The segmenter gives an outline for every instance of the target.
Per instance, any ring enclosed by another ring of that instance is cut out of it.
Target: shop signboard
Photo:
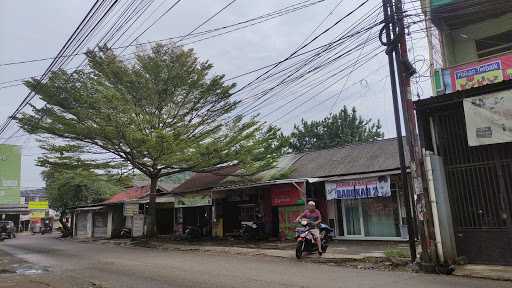
[[[474,146],[510,142],[512,142],[512,89],[464,99],[463,103],[466,123],[468,146]]]
[[[139,214],[139,204],[137,203],[124,203],[123,210],[123,215],[126,216],[131,216]]]
[[[512,54],[508,54],[497,57],[467,64],[461,65],[446,69],[440,69],[435,71],[434,82],[438,95],[445,94],[496,83],[512,79]]]
[[[144,233],[144,214],[138,214],[133,216],[132,237],[139,237],[143,235]]]
[[[356,199],[380,197],[391,197],[390,179],[389,175],[355,180],[346,180],[330,182],[325,183],[326,196],[327,200],[340,199]]]
[[[46,210],[44,209],[38,209],[36,210],[32,210],[31,213],[31,219],[37,219],[44,218],[46,214]]]
[[[280,184],[271,186],[272,206],[284,206],[299,205],[304,204],[304,199],[303,201],[302,193],[297,187],[292,184]],[[297,185],[303,185],[301,183]]]
[[[48,203],[48,201],[30,201],[28,205],[28,208],[31,209],[47,209],[49,208]]]
[[[0,206],[18,204],[20,200],[20,182],[21,160],[21,151],[20,146],[3,144],[0,144]]]
[[[180,196],[176,196],[175,203],[175,208],[190,207],[205,206],[212,205],[212,201],[210,193],[206,194],[199,194]]]

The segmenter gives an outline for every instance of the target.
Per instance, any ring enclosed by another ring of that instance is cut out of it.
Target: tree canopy
[[[345,105],[338,113],[330,115],[321,120],[305,121],[303,118],[300,125],[294,125],[294,129],[290,135],[290,142],[289,146],[292,151],[299,152],[324,149],[357,143],[362,143],[377,139],[383,138],[385,134],[381,131],[382,127],[379,119],[375,122],[371,119],[364,119],[358,115],[355,106],[350,111]]]
[[[35,79],[25,82],[26,86],[37,94],[46,104],[41,107],[32,106],[32,113],[22,113],[17,119],[20,126],[29,133],[50,135],[65,139],[68,143],[93,146],[114,155],[151,179],[151,186],[148,231],[150,236],[155,234],[155,197],[158,178],[186,171],[202,172],[223,165],[236,162],[249,175],[273,166],[286,147],[286,142],[278,128],[265,126],[254,118],[246,119],[235,114],[240,101],[235,99],[231,91],[236,85],[224,83],[224,75],[211,75],[213,65],[207,61],[200,61],[192,50],[185,50],[175,46],[158,44],[147,50],[139,50],[133,62],[126,61],[107,48],[87,52],[88,68],[70,72],[59,70],[52,73],[45,83]]]
[[[83,154],[85,148],[79,145],[55,145],[50,143],[46,143],[40,146],[45,150],[42,156],[37,159],[37,165],[46,169],[41,173],[46,184],[46,188],[49,198],[50,207],[58,211],[64,211],[70,208],[78,206],[96,203],[104,200],[115,193],[119,192],[123,187],[127,187],[131,185],[131,179],[127,176],[118,173],[119,169],[127,166],[123,163],[104,161],[97,159],[84,159],[77,156],[77,153]]]

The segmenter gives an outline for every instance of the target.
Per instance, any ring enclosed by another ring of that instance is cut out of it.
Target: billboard
[[[48,203],[48,201],[30,201],[28,207],[30,209],[47,209],[49,208]]]
[[[20,201],[20,184],[21,162],[21,147],[14,145],[0,144],[0,206],[13,205],[18,205]]]
[[[475,97],[467,98],[463,100],[466,124],[468,144],[470,146],[475,146],[500,143],[508,142],[512,142],[512,90],[506,90]]]
[[[434,76],[434,82],[437,95],[450,93],[496,83],[512,79],[512,54],[506,54],[501,56],[489,59],[444,69],[436,69]]]

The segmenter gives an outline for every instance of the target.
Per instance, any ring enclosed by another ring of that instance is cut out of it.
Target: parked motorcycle
[[[9,234],[9,230],[7,224],[8,223],[0,223],[0,241],[5,241],[3,240],[11,238]]]
[[[302,219],[299,223],[303,226],[296,229],[296,237],[297,241],[296,248],[296,258],[301,259],[304,252],[313,253],[318,252],[318,247],[314,236],[311,230],[314,229],[314,224],[306,219]],[[322,253],[326,253],[328,246],[328,242],[332,239],[330,234],[334,230],[325,224],[320,224],[319,231],[320,229],[320,236]]]
[[[53,231],[53,229],[51,225],[44,225],[40,228],[40,232],[42,236],[43,235],[47,233],[52,233]]]
[[[195,226],[186,226],[185,229],[184,236],[185,240],[189,241],[193,241],[200,240],[202,235],[201,229],[199,227]]]
[[[262,241],[267,239],[267,235],[265,231],[265,228],[264,223],[261,216],[258,216],[257,220],[255,221],[245,221],[241,222],[241,228],[240,232],[241,238],[245,241]]]
[[[121,238],[130,238],[132,235],[132,231],[131,229],[127,227],[123,227],[120,232],[120,233]]]
[[[4,239],[9,239],[16,238],[16,231],[14,223],[11,221],[0,221],[0,233],[6,234],[3,236],[7,238]]]

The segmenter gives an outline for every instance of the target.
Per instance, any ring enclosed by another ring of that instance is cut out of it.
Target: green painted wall
[[[459,29],[443,33],[443,37],[447,66],[453,66],[478,60],[477,54],[476,53],[475,40],[490,36],[512,29],[512,13],[509,13],[494,19],[490,19],[486,21],[482,22]],[[466,38],[461,35],[466,35]]]
[[[21,151],[20,146],[12,145],[0,144],[0,205],[6,205],[19,204],[20,200],[20,183],[21,161]]]

